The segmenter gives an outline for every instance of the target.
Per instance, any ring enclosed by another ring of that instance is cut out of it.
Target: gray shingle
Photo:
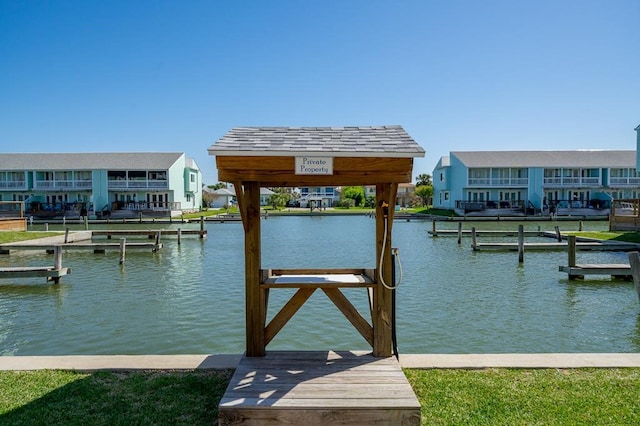
[[[451,152],[451,156],[458,158],[466,167],[587,167],[636,167],[636,151],[632,150],[574,150],[572,151],[459,151]]]
[[[350,156],[355,153],[362,157],[422,157],[425,153],[424,149],[413,140],[401,126],[392,126],[334,127],[240,127],[234,128],[213,144],[208,150],[210,155],[227,155],[231,156],[256,155],[292,156],[309,154],[341,156]]]
[[[4,153],[0,154],[0,170],[8,171],[41,170],[148,170],[156,169],[161,170],[167,169],[172,165],[184,154],[180,153],[159,153],[148,152],[144,153]]]

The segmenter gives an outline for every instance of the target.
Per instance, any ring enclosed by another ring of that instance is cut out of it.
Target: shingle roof
[[[459,151],[451,152],[451,157],[456,156],[466,167],[636,167],[636,150],[574,150],[572,151]]]
[[[154,169],[165,170],[172,166],[183,154],[179,153],[128,153],[0,153],[0,170],[105,170],[145,170]]]
[[[237,156],[289,156],[317,154],[338,157],[423,157],[425,152],[401,126],[337,127],[238,127],[232,129],[209,148],[209,154],[214,155]]]

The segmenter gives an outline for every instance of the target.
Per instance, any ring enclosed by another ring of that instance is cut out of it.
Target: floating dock
[[[259,425],[263,426],[287,424],[322,425],[332,424],[349,425],[420,425],[420,404],[395,357],[379,358],[373,357],[369,352],[299,351],[267,352],[265,357],[243,357],[240,362],[219,405],[219,425]]]
[[[71,273],[71,268],[65,267],[57,269],[53,266],[43,266],[41,267],[38,266],[34,267],[4,267],[0,268],[0,278],[6,279],[9,278],[20,278],[45,277],[49,281],[53,281],[54,283],[58,283],[61,277]]]
[[[631,265],[627,264],[577,264],[573,266],[559,266],[559,271],[568,273],[569,279],[584,278],[585,275],[609,275],[615,278],[622,278],[628,280],[632,279]]]

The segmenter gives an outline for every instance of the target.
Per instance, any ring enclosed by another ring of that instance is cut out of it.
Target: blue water
[[[72,274],[64,277],[59,285],[46,285],[43,278],[0,282],[0,353],[4,355],[236,353],[244,352],[244,252],[243,229],[241,223],[207,224],[208,238],[184,237],[180,246],[175,237],[164,237],[164,248],[157,253],[128,251],[125,265],[119,265],[117,251],[99,254],[65,251],[63,265],[72,267]],[[399,248],[403,274],[397,298],[399,351],[404,353],[637,352],[640,348],[640,303],[632,283],[606,277],[570,281],[557,267],[567,263],[566,251],[526,251],[524,263],[520,264],[516,252],[473,252],[468,237],[458,246],[456,237],[430,237],[431,222],[395,221],[393,229],[393,246]],[[319,217],[272,217],[262,221],[262,268],[326,267],[375,268],[374,219],[361,216],[323,216]],[[317,291],[275,338],[267,349],[369,349],[368,345],[321,291]],[[16,252],[0,256],[0,265],[35,265],[52,264],[52,256],[37,252]],[[627,263],[626,252],[577,252],[578,263]],[[270,292],[269,318],[283,305],[294,290],[275,289]],[[568,230],[577,230],[578,222],[526,222],[525,229],[553,230],[554,224]],[[344,292],[362,313],[369,312],[365,290],[353,288]],[[464,223],[465,229],[517,229],[517,222]],[[607,229],[605,222],[585,222],[586,229]],[[515,241],[515,237],[485,238],[481,241]],[[456,223],[442,222],[437,227],[457,228]],[[185,229],[198,225],[171,225]]]

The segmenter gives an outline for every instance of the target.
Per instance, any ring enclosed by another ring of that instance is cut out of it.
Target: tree
[[[417,182],[416,183],[416,187],[421,186],[432,186],[432,176],[428,174],[424,173],[426,174],[421,174],[416,177]]]
[[[271,188],[275,192],[270,196],[268,201],[271,206],[275,209],[286,206],[287,202],[290,200],[291,196],[286,190],[285,188]]]
[[[422,207],[424,207],[428,206],[430,200],[433,195],[433,187],[430,185],[422,185],[416,187],[415,194],[420,198],[422,203]]]
[[[207,187],[213,190],[221,189],[222,188],[227,188],[227,184],[223,182],[219,182],[219,183],[212,185],[208,185]]]
[[[355,206],[362,206],[366,199],[364,187],[360,186],[348,186],[343,188],[342,194],[343,198],[353,199]]]

